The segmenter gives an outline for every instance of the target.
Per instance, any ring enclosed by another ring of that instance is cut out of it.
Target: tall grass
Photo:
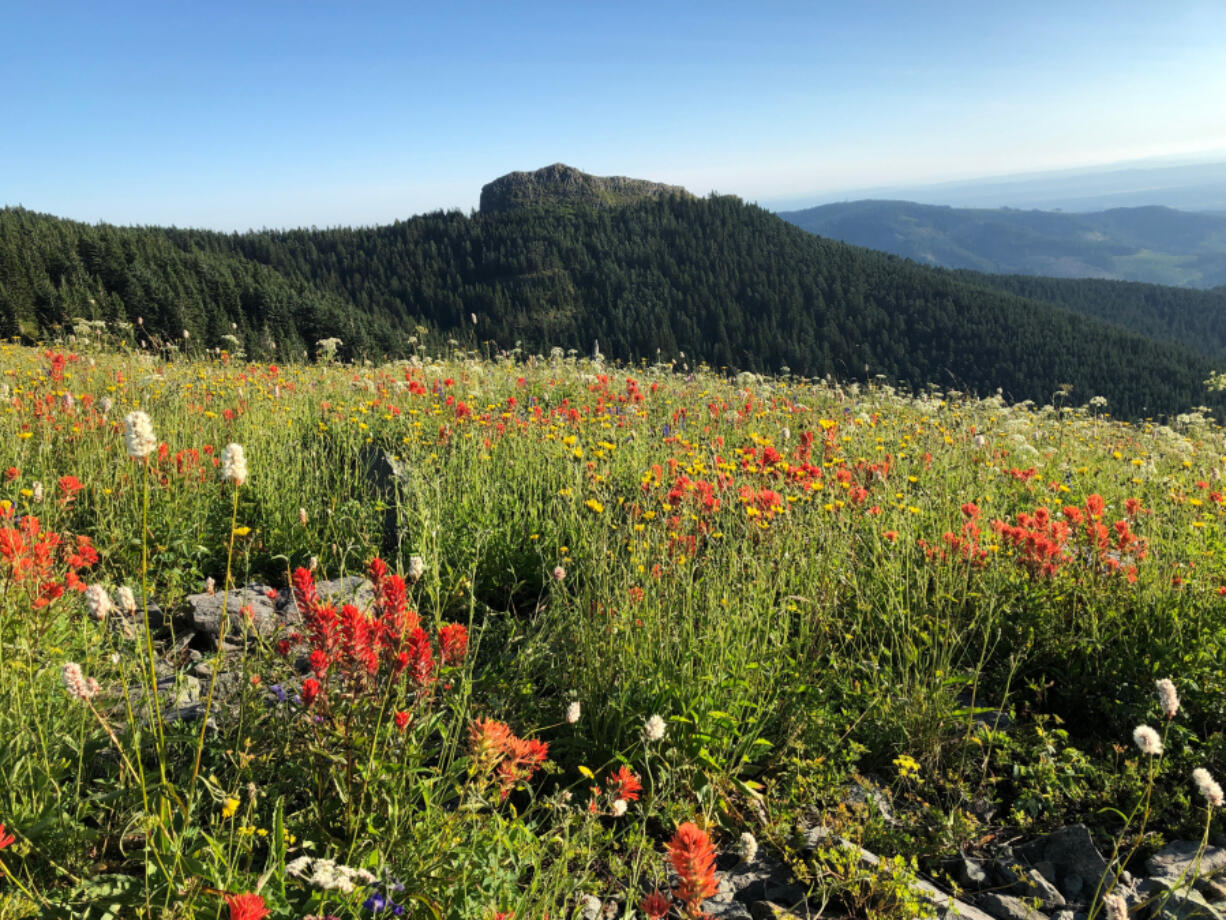
[[[0,916],[224,916],[227,895],[258,891],[276,917],[367,916],[391,900],[418,917],[572,916],[585,892],[633,904],[666,883],[661,844],[681,822],[699,821],[725,850],[747,828],[783,849],[794,822],[853,822],[865,842],[931,861],[1004,821],[1031,832],[1078,817],[1135,854],[1163,835],[1204,833],[1186,778],[1193,765],[1221,772],[1223,757],[1222,431],[1195,415],[1172,427],[1117,423],[1098,414],[796,381],[678,373],[670,366],[615,368],[580,360],[480,360],[459,355],[393,366],[250,366],[221,357],[160,362],[142,354],[84,353],[57,362],[54,351],[1,346],[0,485],[6,542],[0,551],[0,820],[16,837],[1,853]],[[287,592],[294,569],[313,568],[316,580],[360,573],[381,553],[394,572],[422,566],[408,593],[437,658],[444,623],[468,628],[469,654],[415,687],[390,671],[332,679],[316,703],[303,694],[308,637],[262,636],[234,621],[220,650],[187,648],[176,613],[210,579],[227,596],[257,581]],[[79,570],[80,583],[135,587],[141,615],[90,618],[58,548],[43,581],[71,582],[47,604],[21,558],[37,540],[20,528],[35,515],[42,535],[90,536],[100,560]],[[1153,679],[1171,676],[1185,698],[1159,775],[1127,744],[1133,725],[1154,717]],[[503,780],[480,748],[479,719],[548,744],[548,763]],[[1070,529],[1042,571],[1031,544],[1005,536],[1040,508]],[[152,416],[160,448],[139,464],[124,453],[121,419],[136,408]],[[897,822],[848,809],[847,788],[860,782],[892,796]],[[244,445],[252,474],[240,488],[220,481],[217,462],[227,443]],[[167,719],[174,698],[201,675],[207,720]],[[102,689],[85,702],[59,685],[63,662],[75,661]],[[618,804],[612,772],[623,765],[643,782],[642,796]],[[662,741],[644,740],[643,724],[653,714],[666,720]]]

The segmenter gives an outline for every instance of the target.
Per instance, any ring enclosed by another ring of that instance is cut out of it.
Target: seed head
[[[248,477],[248,469],[243,447],[236,443],[229,443],[222,453],[222,473],[225,480],[239,486],[244,485]]]
[[[150,418],[145,412],[139,410],[128,414],[125,418],[125,443],[127,452],[131,458],[139,460],[144,459],[152,453],[157,445]]]
[[[657,714],[653,714],[644,724],[642,735],[645,742],[650,743],[662,740],[665,736],[666,728],[664,720]]]
[[[1141,725],[1134,728],[1133,737],[1134,742],[1142,753],[1151,756],[1158,756],[1162,754],[1163,746],[1159,734],[1152,728],[1146,725]]]
[[[1127,905],[1123,898],[1117,894],[1112,893],[1105,896],[1103,899],[1104,914],[1105,920],[1127,920]]]
[[[1221,807],[1226,801],[1221,786],[1214,780],[1209,771],[1203,768],[1196,768],[1191,775],[1198,791],[1206,800],[1210,807]]]
[[[416,582],[422,577],[425,571],[425,563],[423,558],[419,555],[412,555],[409,560],[408,569],[407,573],[411,581]]]
[[[136,614],[136,603],[133,591],[129,586],[122,586],[117,589],[116,595],[117,605],[120,610],[130,615]]]
[[[69,695],[79,700],[86,701],[91,699],[98,693],[100,688],[96,680],[92,678],[86,679],[83,674],[80,665],[75,662],[66,662],[63,666],[61,676],[66,689]]]
[[[104,621],[108,614],[115,608],[105,588],[97,583],[88,587],[85,592],[85,599],[90,615],[98,621]]]
[[[1164,678],[1156,680],[1156,688],[1162,709],[1168,720],[1175,716],[1179,708],[1179,697],[1175,686],[1170,679]]]

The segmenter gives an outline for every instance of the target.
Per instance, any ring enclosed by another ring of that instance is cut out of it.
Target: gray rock
[[[990,916],[999,920],[1046,920],[1047,915],[1037,910],[1021,899],[1009,895],[994,893],[980,895],[977,901],[978,906]]]
[[[1096,891],[1108,869],[1107,862],[1095,846],[1087,828],[1082,823],[1064,827],[1019,848],[1019,854],[1026,863],[1036,866],[1045,862],[1056,868],[1055,884],[1067,898],[1075,898],[1083,893]],[[1070,885],[1070,878],[1076,879]]]
[[[1210,903],[1214,903],[1226,901],[1226,882],[1222,879],[1209,877],[1211,878],[1198,878],[1194,884],[1197,890],[1203,894]]]
[[[806,897],[806,890],[795,882],[789,870],[782,864],[760,856],[752,861],[738,863],[722,875],[721,886],[725,881],[734,892],[733,898],[741,902],[768,901],[791,905],[801,902]]]
[[[284,623],[273,600],[267,596],[267,586],[253,585],[226,593],[189,595],[186,599],[187,609],[183,617],[184,625],[195,634],[197,644],[203,645],[207,651],[218,647],[224,619],[228,613],[226,639],[232,642],[241,642],[243,636],[251,633],[268,638],[274,636]],[[242,611],[249,607],[249,615]]]
[[[1200,843],[1193,841],[1175,841],[1153,855],[1146,862],[1147,869],[1152,877],[1160,879],[1174,879],[1185,877],[1190,881],[1194,875],[1200,877],[1214,875],[1226,869],[1226,848],[1209,846],[1201,854]]]
[[[1225,915],[1213,906],[1200,894],[1193,890],[1171,891],[1155,901],[1154,920],[1223,920]]]
[[[990,884],[984,861],[980,859],[962,856],[956,859],[953,864],[951,874],[957,882],[964,890],[973,891],[981,890]]]
[[[1038,899],[1046,908],[1064,907],[1067,903],[1065,898],[1056,887],[1036,869],[998,861],[996,868],[1002,883],[1012,895],[1029,899]]]

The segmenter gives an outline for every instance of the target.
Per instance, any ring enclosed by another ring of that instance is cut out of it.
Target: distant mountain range
[[[1068,278],[1116,279],[1201,288],[1226,286],[1226,214],[1187,212],[1156,206],[1125,208],[1078,214],[1036,210],[955,208],[888,200],[862,200],[779,213],[787,221],[819,235],[909,258],[924,264],[1002,274],[1021,274]]]
[[[1191,211],[1226,211],[1226,152],[1213,158],[1161,157],[1112,164],[924,184],[895,185],[794,196],[781,200],[762,202],[776,211],[803,209],[814,205],[870,199],[899,200],[967,208],[1015,208],[1083,212],[1156,205]]]
[[[739,371],[786,373],[863,381],[882,378],[918,388],[930,385],[1047,403],[1068,384],[1072,403],[1103,395],[1117,416],[1164,416],[1203,403],[1224,411],[1226,400],[1205,391],[1203,380],[1226,363],[1226,295],[1168,287],[987,275],[933,268],[804,232],[769,212],[729,196],[698,197],[653,183],[590,176],[560,165],[513,175],[487,185],[480,213],[438,212],[379,227],[224,233],[176,228],[93,226],[18,209],[0,209],[0,335],[31,342],[65,335],[98,320],[139,348],[220,347],[254,360],[299,360],[328,338],[341,339],[344,358],[406,357],[424,336],[436,347],[498,347],[548,355],[553,347],[589,352],[596,338],[604,355],[632,362],[661,358]]]

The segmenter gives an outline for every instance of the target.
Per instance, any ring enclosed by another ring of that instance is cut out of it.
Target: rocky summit
[[[605,206],[628,204],[647,198],[676,195],[694,198],[684,187],[619,176],[603,177],[590,175],[560,162],[532,172],[514,171],[483,186],[480,198],[480,212],[485,213],[500,213],[526,206],[546,204],[579,204]]]

